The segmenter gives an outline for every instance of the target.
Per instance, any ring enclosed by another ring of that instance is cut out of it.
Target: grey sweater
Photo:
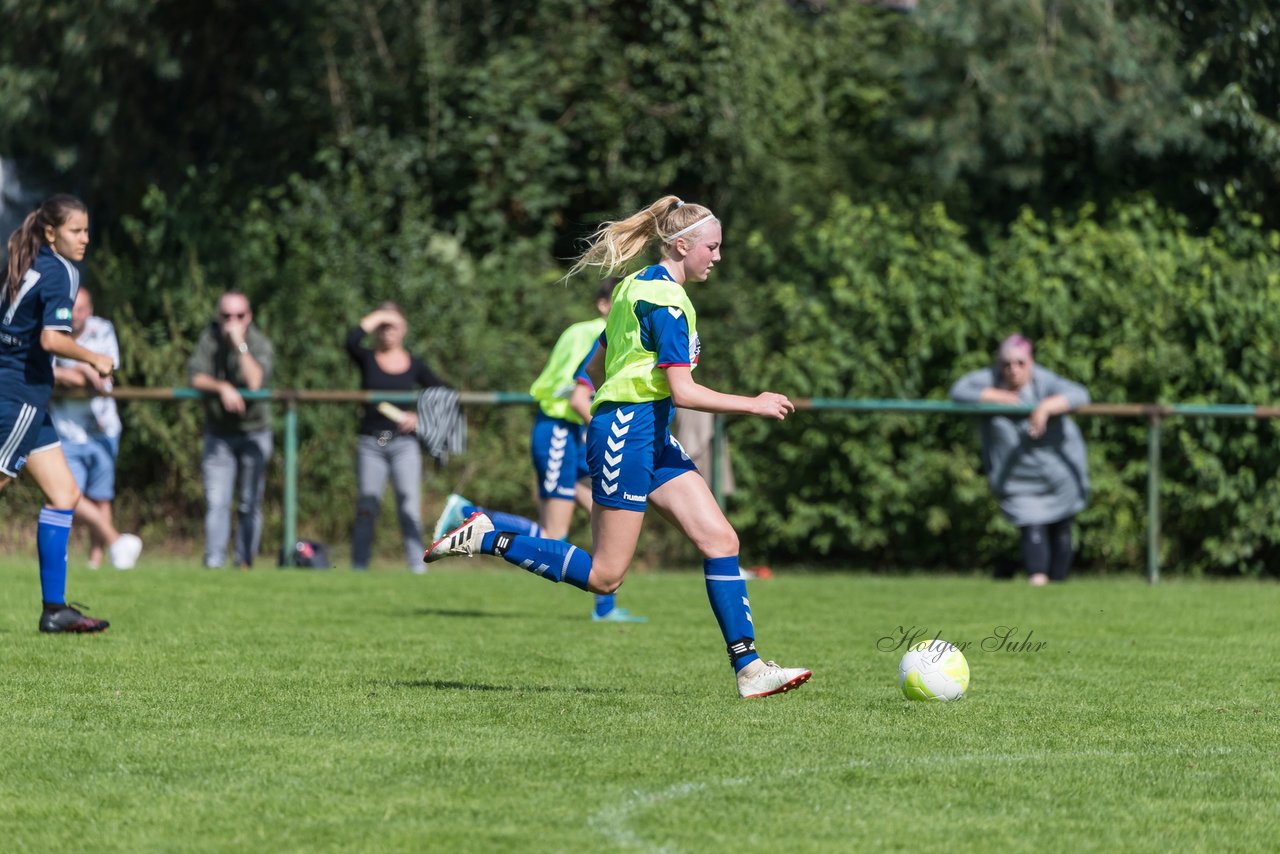
[[[1028,435],[1028,419],[996,415],[982,418],[979,427],[982,457],[989,483],[1003,513],[1015,525],[1051,524],[1078,514],[1086,505],[1089,487],[1085,444],[1078,426],[1069,416],[1053,416],[1039,440]],[[1031,406],[1048,397],[1059,394],[1065,396],[1073,410],[1090,402],[1089,394],[1083,386],[1065,379],[1046,369],[1035,366],[1030,380],[1020,391],[1021,402]],[[950,389],[950,398],[956,402],[977,403],[984,389],[999,386],[998,372],[993,366],[969,373],[957,380]]]

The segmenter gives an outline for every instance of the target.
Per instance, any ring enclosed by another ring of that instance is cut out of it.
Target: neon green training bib
[[[541,411],[549,417],[581,424],[582,420],[571,407],[569,401],[576,384],[575,373],[606,325],[604,317],[572,324],[559,337],[542,371],[530,388],[529,392],[539,404]]]
[[[638,278],[654,268],[648,267],[626,278],[615,289],[612,308],[607,318],[606,339],[605,381],[596,392],[592,407],[594,413],[602,403],[631,403],[663,400],[671,394],[665,370],[657,367],[657,352],[646,349],[643,342],[640,312],[642,302],[676,315],[684,314],[688,327],[690,344],[689,363],[695,365],[700,347],[696,329],[696,313],[683,287],[667,278]]]

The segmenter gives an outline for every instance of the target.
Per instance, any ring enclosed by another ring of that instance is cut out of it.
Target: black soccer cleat
[[[96,633],[105,631],[109,626],[109,621],[88,617],[69,603],[55,611],[46,611],[42,613],[39,623],[39,631],[45,633]],[[87,608],[87,606],[76,604],[81,608]]]

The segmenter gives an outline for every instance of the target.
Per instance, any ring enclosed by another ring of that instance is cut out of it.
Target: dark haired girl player
[[[588,433],[588,463],[592,478],[593,555],[565,542],[496,530],[492,520],[479,512],[434,544],[424,558],[430,562],[449,555],[491,554],[555,582],[563,581],[595,593],[613,593],[621,584],[634,554],[648,504],[679,528],[703,554],[706,591],[726,644],[741,697],[762,697],[794,689],[811,678],[809,669],[781,667],[758,656],[745,580],[738,563],[739,541],[703,478],[668,430],[675,406],[711,412],[757,415],[782,421],[795,407],[784,395],[768,392],[749,397],[720,393],[697,383],[691,376],[700,354],[695,312],[685,288],[687,282],[703,282],[720,256],[722,234],[719,220],[706,208],[668,195],[622,221],[605,223],[595,234],[570,274],[590,265],[613,272],[657,242],[662,260],[626,277],[617,288],[601,342],[605,378],[594,397]]]
[[[58,356],[88,363],[103,377],[111,376],[113,358],[84,349],[72,337],[72,311],[80,275],[72,262],[83,260],[89,239],[87,208],[74,196],[55,195],[41,204],[8,239],[9,260],[0,301],[0,491],[25,467],[47,497],[38,522],[37,544],[43,608],[38,630],[50,633],[91,633],[106,630],[109,622],[86,616],[66,602],[67,546],[74,512],[82,496],[63,455],[48,408],[54,380],[53,357]],[[95,507],[86,502],[80,505],[81,515],[101,536],[113,564],[122,569],[134,566],[143,545],[137,536],[118,533]]]

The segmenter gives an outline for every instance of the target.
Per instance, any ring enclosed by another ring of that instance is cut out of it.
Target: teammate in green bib
[[[504,530],[520,534],[566,540],[576,505],[590,513],[592,502],[587,464],[584,423],[590,419],[589,409],[594,387],[581,369],[597,348],[618,278],[612,277],[602,280],[594,302],[600,317],[570,325],[558,338],[545,365],[529,390],[539,407],[530,438],[531,457],[538,484],[539,523],[520,515],[480,507],[461,495],[451,493],[436,524],[433,540],[439,540],[478,511]],[[597,622],[643,622],[647,619],[617,606],[615,594],[596,594],[591,619]]]

